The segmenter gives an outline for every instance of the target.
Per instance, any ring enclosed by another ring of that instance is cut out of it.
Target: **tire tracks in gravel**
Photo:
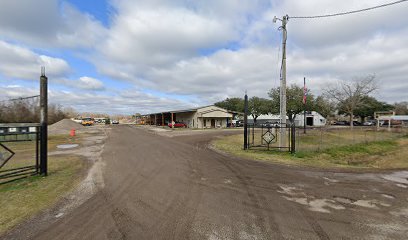
[[[217,153],[218,152],[213,153],[219,155],[215,159],[233,173],[240,183],[244,188],[249,198],[256,213],[256,221],[257,225],[261,228],[263,234],[266,234],[264,239],[269,239],[272,235],[276,239],[283,239],[283,236],[275,219],[272,215],[267,216],[261,209],[269,209],[266,199],[263,195],[259,193],[254,187],[250,187],[255,185],[254,184],[251,177],[246,176],[244,172],[242,171],[230,161]],[[268,221],[265,220],[268,219]]]

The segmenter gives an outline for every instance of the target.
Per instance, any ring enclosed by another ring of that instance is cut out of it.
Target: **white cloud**
[[[245,0],[242,4],[233,5],[234,1],[218,2],[211,1],[203,7],[200,3],[188,4],[184,1],[139,1],[137,5],[130,1],[113,1],[118,10],[107,40],[99,50],[100,54],[95,62],[100,72],[113,78],[128,81],[138,86],[163,92],[197,97],[207,104],[229,96],[241,96],[246,89],[251,94],[266,97],[269,89],[279,84],[279,64],[278,53],[280,34],[277,30],[279,24],[272,24],[273,15],[280,16],[284,14],[311,15],[330,13],[372,6],[382,1],[329,1],[313,0],[300,2],[292,0],[278,3],[272,3],[272,7],[263,9],[259,6],[267,6],[266,2],[258,1],[249,6]],[[316,93],[320,93],[323,86],[330,82],[375,73],[380,81],[388,80],[394,84],[402,86],[408,73],[406,69],[408,46],[404,37],[408,32],[408,19],[404,18],[407,7],[401,5],[343,17],[313,20],[300,20],[290,19],[288,26],[289,33],[287,58],[288,82],[300,84],[304,76],[308,77],[310,87]],[[230,42],[237,42],[242,46],[236,50],[220,49],[207,56],[199,56],[198,50],[219,46],[226,46]],[[384,86],[382,100],[399,101],[401,96],[393,95],[387,86]],[[389,21],[393,16],[403,20],[390,26]]]
[[[357,9],[384,3],[384,0],[360,1],[345,0],[272,1],[212,0],[202,1],[176,0],[172,1],[156,0],[114,0],[110,2],[114,10],[109,26],[105,28],[91,16],[80,12],[68,4],[58,4],[56,0],[38,0],[35,4],[28,0],[24,0],[25,5],[18,1],[7,0],[0,10],[0,36],[35,47],[72,49],[94,64],[99,74],[117,81],[125,81],[138,89],[146,89],[159,95],[182,95],[186,99],[198,99],[197,104],[209,104],[227,97],[242,96],[246,89],[250,95],[267,96],[267,91],[279,84],[279,71],[280,59],[278,53],[280,39],[279,24],[272,24],[273,16],[317,15]],[[287,66],[288,84],[295,83],[301,84],[303,77],[307,76],[309,88],[315,93],[319,93],[325,84],[335,81],[375,73],[380,83],[379,98],[390,102],[407,100],[408,52],[408,19],[406,15],[408,3],[347,16],[310,20],[290,19],[288,25]],[[8,77],[26,78],[33,74],[34,65],[48,63],[59,79],[68,79],[66,75],[69,68],[64,60],[42,56],[26,48],[0,41],[0,73]],[[100,100],[118,111],[125,111],[126,106],[133,104],[133,97],[126,103],[127,96],[134,93],[123,92],[112,98],[103,95],[97,96],[93,93],[75,96],[70,99],[80,107],[87,97]],[[173,110],[173,106],[189,105],[188,100],[166,101],[154,94],[147,94],[135,89],[135,100],[141,101],[146,108],[155,111],[161,108]],[[71,87],[82,88],[84,92],[104,89],[103,81],[88,77],[75,80],[61,80],[60,84]],[[49,13],[36,18],[39,7]],[[153,99],[157,100],[157,105],[144,103]],[[79,73],[81,77],[91,75],[86,73]],[[37,66],[34,77],[38,75]],[[19,11],[24,14],[15,15]],[[122,102],[125,107],[120,109]],[[80,53],[77,48],[82,48]]]
[[[55,58],[43,55],[38,54],[26,48],[16,45],[10,44],[4,41],[0,41],[0,72],[3,76],[11,78],[28,79],[37,79],[40,74],[40,67],[45,65],[46,69],[47,75],[51,77],[59,77],[63,76],[69,72],[70,68],[68,64],[65,60],[59,58]]]
[[[100,90],[104,89],[104,85],[101,81],[94,78],[89,77],[85,76],[83,77],[81,77],[78,82],[79,86],[78,87],[83,89],[92,90]]]
[[[57,46],[65,47],[70,48],[92,48],[106,37],[107,32],[100,22],[95,19],[90,15],[82,13],[75,8],[68,4],[63,4],[62,7],[61,21],[63,22],[59,29],[56,33],[55,41]]]
[[[105,88],[104,83],[101,81],[92,77],[84,76],[82,78],[81,76],[78,80],[64,79],[58,79],[54,80],[54,82],[73,88],[92,91],[96,90],[97,91],[104,90]]]
[[[22,86],[16,85],[11,85],[1,86],[0,84],[0,99],[4,100],[18,98],[23,97],[34,96],[39,95],[39,91],[38,89],[28,88]]]
[[[289,41],[296,45],[309,48],[312,47],[317,48],[328,45],[345,44],[351,43],[355,41],[369,38],[378,33],[391,33],[396,30],[406,27],[408,23],[406,16],[408,5],[406,2],[398,5],[388,7],[359,13],[342,16],[328,18],[310,19],[289,19],[288,29],[289,35]],[[356,1],[352,0],[334,1],[311,0],[305,1],[287,0],[276,5],[276,8],[270,9],[269,18],[271,21],[274,15],[281,17],[287,13],[289,17],[302,16],[310,16],[337,13],[366,8],[382,4],[384,4],[384,0]]]
[[[98,48],[100,55],[109,61],[125,65],[138,71],[143,71],[147,68],[154,66],[164,66],[184,58],[195,56],[200,49],[209,48],[216,48],[225,44],[238,37],[238,33],[232,27],[228,21],[219,21],[215,18],[198,13],[191,9],[183,7],[170,7],[163,5],[148,6],[136,4],[131,1],[126,2],[122,1],[118,10],[118,14],[113,19],[112,26],[109,31],[108,38]]]
[[[267,48],[253,48],[249,49],[243,49],[239,51],[223,50],[207,57],[199,57],[187,60],[180,61],[168,68],[164,69],[154,69],[145,75],[151,81],[146,81],[149,86],[156,89],[166,89],[167,92],[178,94],[184,94],[188,95],[193,93],[201,98],[207,98],[209,103],[229,96],[243,96],[245,89],[255,95],[266,96],[268,89],[272,88],[278,82],[278,77],[276,61],[277,55],[277,49]],[[166,78],[166,82],[161,80]]]
[[[169,108],[174,109],[182,109],[194,107],[191,103],[187,103],[176,99],[164,97],[159,97],[149,94],[144,93],[136,89],[125,90],[113,95],[86,93],[82,93],[49,89],[49,102],[53,104],[59,104],[65,107],[72,107],[80,112],[91,112],[100,113],[119,114],[123,113],[127,114],[157,112],[168,110]],[[39,89],[28,88],[20,86],[0,86],[0,100],[29,96],[38,95]]]
[[[2,0],[0,4],[0,33],[1,39],[6,40],[19,41],[27,45],[44,48],[57,47],[80,48],[88,48],[93,46],[105,35],[105,28],[96,20],[92,16],[80,12],[69,4],[65,2],[57,0],[21,0],[17,1],[13,0]]]

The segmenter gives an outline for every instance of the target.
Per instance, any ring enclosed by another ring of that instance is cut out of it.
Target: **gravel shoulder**
[[[43,230],[63,216],[70,212],[91,198],[99,189],[103,188],[103,179],[102,175],[104,166],[101,159],[101,154],[103,150],[105,141],[109,133],[110,128],[104,126],[90,129],[83,129],[80,143],[78,147],[70,149],[58,149],[55,145],[54,148],[49,150],[49,157],[58,159],[72,156],[81,159],[83,168],[80,171],[81,180],[77,183],[75,188],[67,193],[55,204],[37,214],[33,217],[26,220],[15,227],[2,236],[0,236],[0,239],[31,239],[33,235]],[[60,132],[50,132],[51,136],[61,134]]]

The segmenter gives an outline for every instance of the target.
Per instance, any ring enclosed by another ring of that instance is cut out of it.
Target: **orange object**
[[[71,129],[70,133],[70,137],[71,135],[72,137],[75,136],[76,132],[75,134],[75,129]]]

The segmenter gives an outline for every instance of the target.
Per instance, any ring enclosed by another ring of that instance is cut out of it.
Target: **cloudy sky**
[[[273,17],[318,15],[358,9],[386,3],[393,0],[307,0],[303,1],[247,0],[99,0],[0,0],[0,99],[38,95],[40,66],[45,66],[50,85],[49,92],[50,102],[72,107],[79,111],[131,114],[136,112],[145,113],[207,105],[228,97],[242,97],[247,89],[249,96],[267,97],[268,90],[279,85],[279,71],[281,54],[281,33],[278,29],[279,23],[273,24]],[[376,93],[377,98],[391,103],[408,99],[408,1],[397,5],[357,14],[338,17],[317,19],[290,19],[287,27],[288,31],[287,61],[288,83],[302,84],[305,75],[308,87],[314,94],[319,94],[324,86],[333,82],[375,73],[380,88]]]

